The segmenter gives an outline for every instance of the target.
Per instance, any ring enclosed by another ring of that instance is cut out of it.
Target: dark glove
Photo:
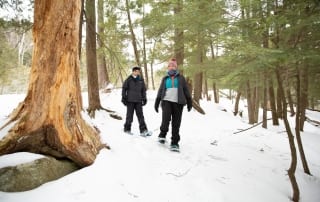
[[[187,101],[187,106],[188,112],[190,112],[192,108],[192,100],[191,99]]]
[[[142,99],[142,106],[146,105],[147,103],[147,99]]]
[[[160,98],[157,98],[155,102],[155,103],[154,107],[156,112],[158,113],[158,111],[160,103]]]
[[[127,105],[127,101],[126,98],[122,97],[121,102],[126,106]]]

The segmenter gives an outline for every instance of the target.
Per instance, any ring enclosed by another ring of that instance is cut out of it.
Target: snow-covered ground
[[[167,138],[168,142],[165,146],[157,144],[157,139],[161,118],[161,113],[156,113],[153,108],[155,91],[148,91],[148,103],[144,109],[145,117],[149,130],[153,131],[154,135],[147,138],[125,135],[122,131],[124,121],[114,120],[104,111],[98,112],[95,119],[84,118],[100,128],[102,140],[111,146],[111,150],[101,150],[94,164],[64,177],[58,180],[47,183],[33,190],[19,193],[8,193],[0,192],[0,202],[57,202],[86,202],[115,201],[124,202],[129,201],[152,202],[239,202],[267,202],[274,201],[278,202],[289,201],[292,194],[291,186],[286,171],[289,167],[290,161],[290,153],[288,139],[282,121],[280,127],[273,127],[269,121],[268,130],[263,129],[259,126],[241,133],[233,134],[233,132],[250,127],[247,123],[245,109],[243,118],[233,116],[232,111],[233,106],[230,100],[222,98],[219,104],[203,101],[201,104],[207,115],[202,115],[193,110],[189,112],[185,109],[183,116],[181,130],[180,154],[169,151],[168,146],[170,142],[170,130]],[[302,138],[307,159],[313,176],[305,175],[299,158],[298,167],[296,173],[301,195],[301,202],[320,202],[320,129],[307,123]],[[23,99],[25,95],[0,95],[0,126],[4,123],[6,117],[18,103]],[[116,90],[109,94],[101,94],[101,101],[103,106],[116,111],[124,118],[126,109],[120,101],[121,92]],[[17,153],[0,157],[0,167],[22,163],[36,159],[39,155],[27,153]],[[133,125],[133,132],[138,134],[138,125],[135,117]],[[320,114],[313,112],[312,117],[320,121]],[[87,106],[87,98],[85,93],[83,97],[84,106]],[[4,136],[6,129],[0,132],[0,138]],[[294,127],[292,118],[290,126]]]

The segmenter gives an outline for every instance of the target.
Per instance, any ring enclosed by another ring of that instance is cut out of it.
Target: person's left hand
[[[188,112],[190,112],[192,108],[192,100],[191,100],[187,102],[187,106]]]
[[[147,103],[147,99],[143,99],[142,102],[142,106],[145,106]]]

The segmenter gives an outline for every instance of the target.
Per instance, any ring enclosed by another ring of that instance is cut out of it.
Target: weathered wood
[[[81,4],[80,0],[71,1],[67,0],[55,1],[44,1],[36,0],[34,4],[34,24],[33,28],[34,46],[30,79],[26,98],[10,116],[8,123],[3,127],[9,127],[9,123],[15,121],[15,123],[4,138],[0,142],[0,155],[22,151],[27,151],[45,154],[61,158],[62,157],[69,158],[80,166],[86,166],[92,164],[100,149],[106,147],[101,141],[97,130],[87,124],[81,116],[82,104],[80,88],[79,71],[79,27]]]

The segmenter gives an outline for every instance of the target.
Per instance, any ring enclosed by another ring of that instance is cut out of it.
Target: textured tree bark
[[[84,8],[84,0],[81,0],[81,8],[80,12],[79,27],[79,42],[78,46],[79,52],[79,58],[81,61],[81,57],[82,43],[82,28],[83,24]]]
[[[34,46],[30,79],[26,97],[10,115],[8,123],[1,128],[11,127],[8,133],[0,142],[0,155],[22,151],[26,151],[45,154],[61,158],[69,158],[80,166],[86,166],[93,163],[99,151],[103,146],[97,131],[83,120],[80,113],[82,109],[79,75],[79,27],[81,4],[80,0],[68,1],[70,0],[52,1],[46,1],[36,0],[34,4],[34,24],[33,28]],[[14,124],[8,125],[13,122]]]

